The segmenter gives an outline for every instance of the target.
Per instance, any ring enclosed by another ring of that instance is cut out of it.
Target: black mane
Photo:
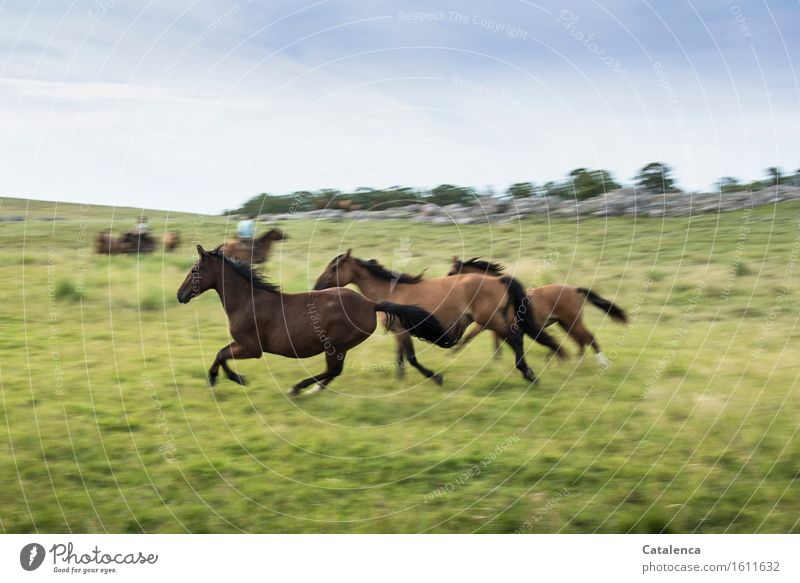
[[[251,284],[253,288],[275,293],[280,292],[280,287],[266,280],[265,277],[250,265],[246,263],[234,260],[224,255],[222,251],[222,244],[212,251],[208,252],[209,255],[220,259],[225,263],[239,276]]]
[[[414,284],[418,283],[424,279],[422,274],[414,276],[406,273],[390,271],[373,259],[365,260],[354,258],[358,264],[368,270],[368,272],[374,276],[384,280],[391,281],[399,283]]]
[[[481,260],[478,256],[465,261],[459,260],[454,260],[454,265],[458,272],[460,272],[466,267],[476,268],[476,269],[497,275],[500,275],[504,272],[505,268],[502,264],[496,262],[492,262]]]

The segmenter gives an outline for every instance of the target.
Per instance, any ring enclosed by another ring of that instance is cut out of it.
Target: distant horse
[[[219,247],[209,253],[197,245],[199,257],[177,292],[178,302],[185,303],[212,288],[218,293],[229,321],[230,332],[233,342],[219,351],[208,372],[210,386],[214,386],[221,366],[229,380],[245,385],[245,379],[230,368],[227,361],[231,359],[259,358],[263,352],[293,358],[305,358],[325,353],[327,367],[324,372],[305,379],[294,385],[289,394],[295,395],[315,382],[321,390],[342,372],[346,352],[369,337],[377,327],[377,311],[385,314],[389,325],[398,326],[410,334],[443,347],[452,347],[458,339],[451,336],[434,316],[419,307],[385,302],[376,303],[351,290],[340,288],[291,294],[281,292],[278,287],[267,282],[247,264],[227,258]]]
[[[417,304],[432,313],[455,335],[459,336],[473,320],[482,328],[491,329],[514,349],[517,368],[528,381],[535,382],[536,377],[524,359],[523,338],[524,332],[563,358],[557,343],[534,322],[524,289],[518,281],[509,276],[499,278],[470,274],[442,278],[424,279],[420,276],[391,272],[373,260],[367,261],[353,257],[350,250],[331,261],[317,280],[314,289],[319,290],[354,283],[365,296],[374,301],[388,301]],[[404,357],[425,376],[441,384],[442,377],[426,368],[417,361],[412,341],[405,330],[394,329],[398,343],[398,374],[402,377]]]
[[[100,232],[95,241],[95,249],[98,254],[107,254],[111,255],[120,254],[126,254],[131,252],[131,245],[121,237],[116,237],[112,235],[107,231]]]
[[[180,231],[168,231],[164,234],[163,241],[163,246],[165,251],[174,251],[180,244]]]
[[[146,232],[139,232],[129,231],[123,235],[122,240],[128,245],[129,253],[136,253],[145,254],[154,252],[156,247],[156,240]]]
[[[273,243],[288,239],[288,235],[283,231],[273,228],[262,236],[249,241],[235,240],[224,243],[222,247],[222,251],[225,256],[238,261],[253,264],[258,264],[263,263],[268,259],[270,250]]]
[[[149,234],[128,232],[119,238],[112,235],[107,231],[100,232],[95,241],[95,248],[97,253],[110,255],[119,254],[141,253],[142,254],[151,253],[155,250],[156,242]]]
[[[538,324],[544,328],[556,323],[579,345],[579,355],[583,355],[586,346],[591,346],[595,352],[598,363],[603,367],[607,367],[609,363],[594,336],[584,325],[582,319],[582,310],[586,300],[608,314],[612,319],[620,323],[627,323],[627,317],[623,309],[586,288],[555,284],[550,284],[527,291],[533,307],[534,317]],[[504,267],[498,263],[483,261],[478,258],[463,261],[453,257],[451,270],[447,274],[451,276],[468,273],[474,273],[502,277],[504,273]],[[465,345],[481,332],[483,328],[476,328],[464,337],[460,346]],[[495,339],[496,351],[500,346],[501,340],[496,334]]]

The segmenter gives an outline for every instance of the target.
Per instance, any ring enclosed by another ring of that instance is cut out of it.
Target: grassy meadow
[[[290,400],[285,394],[294,382],[324,368],[322,357],[299,361],[270,356],[235,364],[250,382],[243,388],[222,378],[212,394],[204,376],[217,350],[229,342],[225,316],[214,292],[180,306],[174,294],[196,257],[192,240],[212,248],[236,229],[226,218],[148,211],[154,234],[178,228],[185,242],[175,253],[144,256],[98,256],[91,246],[97,231],[110,228],[119,234],[132,225],[139,210],[1,199],[0,216],[23,215],[21,222],[0,222],[0,344],[0,532],[42,532],[800,532],[800,408],[797,301],[800,205],[794,203],[685,219],[590,218],[582,221],[531,219],[512,225],[435,226],[410,222],[286,221],[289,240],[279,245],[265,272],[288,292],[308,289],[327,262],[344,249],[403,271],[445,274],[452,255],[493,257],[529,286],[560,281],[591,288],[628,310],[632,323],[623,328],[589,305],[584,318],[613,363],[601,370],[590,353],[581,361],[547,362],[545,348],[526,342],[529,360],[541,382],[529,386],[514,368],[509,350],[494,360],[490,334],[483,334],[459,355],[417,342],[419,360],[446,377],[441,388],[409,368],[405,380],[395,378],[393,338],[380,332],[348,354],[345,371],[326,392]]]

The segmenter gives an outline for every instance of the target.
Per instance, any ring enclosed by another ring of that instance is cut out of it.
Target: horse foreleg
[[[226,361],[229,359],[237,359],[258,358],[261,354],[261,350],[249,347],[233,342],[219,351],[208,372],[209,382],[211,388],[215,386],[219,368],[222,367],[228,379],[241,385],[245,385],[246,381],[244,377],[234,372],[229,366]]]

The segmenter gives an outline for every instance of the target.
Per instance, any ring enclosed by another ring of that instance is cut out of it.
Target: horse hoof
[[[431,378],[437,385],[442,386],[443,384],[443,376],[440,374],[436,373],[431,376]]]
[[[215,387],[217,379],[216,375],[209,375],[208,378],[208,382],[209,386],[213,389]]]
[[[286,394],[290,397],[297,397],[300,393],[300,389],[295,387],[294,387]]]
[[[245,377],[240,375],[235,375],[230,379],[234,382],[242,386],[243,386],[247,385]]]
[[[533,384],[538,384],[538,379],[531,369],[527,369],[523,375],[526,380]]]

